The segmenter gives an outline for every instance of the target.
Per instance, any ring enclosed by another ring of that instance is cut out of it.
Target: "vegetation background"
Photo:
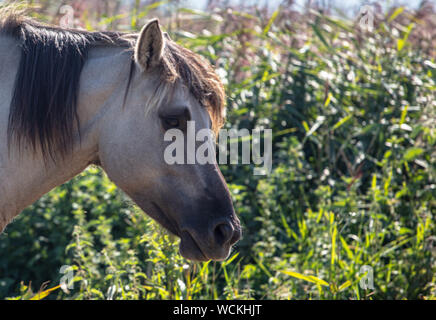
[[[173,39],[209,59],[216,67],[226,86],[228,97],[228,128],[273,128],[273,170],[269,176],[254,176],[251,165],[230,165],[222,167],[244,228],[244,237],[226,262],[191,263],[178,254],[177,241],[139,210],[108,179],[100,169],[93,167],[71,181],[55,189],[23,212],[0,236],[0,298],[30,299],[83,299],[436,299],[436,147],[436,10],[433,2],[422,1],[417,9],[388,6],[389,2],[369,5],[375,16],[372,30],[357,13],[345,15],[324,1],[309,1],[303,7],[286,0],[274,7],[210,0],[203,11],[188,9],[179,1],[29,0],[33,17],[56,24],[66,15],[59,10],[65,4],[73,6],[75,26],[88,29],[138,31],[148,18],[158,17]],[[64,264],[70,266],[74,276],[74,289],[58,288]],[[373,269],[374,287],[365,289],[358,283],[368,272],[364,265]]]

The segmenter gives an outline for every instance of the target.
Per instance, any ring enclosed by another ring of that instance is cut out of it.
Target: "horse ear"
[[[148,24],[144,26],[140,33],[136,46],[135,51],[135,60],[144,72],[149,70],[155,67],[160,64],[162,57],[165,44],[165,40],[162,32],[160,28],[159,21],[156,19],[152,19]]]

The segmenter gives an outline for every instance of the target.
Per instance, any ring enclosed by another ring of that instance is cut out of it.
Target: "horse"
[[[195,261],[224,260],[229,256],[233,245],[241,238],[241,224],[235,212],[228,187],[217,163],[195,164],[167,164],[164,160],[164,151],[169,142],[164,140],[165,131],[173,129],[186,130],[187,121],[194,121],[196,130],[209,129],[216,132],[222,127],[225,117],[225,94],[223,86],[212,65],[199,55],[179,45],[165,33],[157,19],[149,21],[138,34],[119,32],[93,32],[54,26],[39,22],[13,10],[2,9],[0,16],[0,233],[25,208],[55,187],[64,183],[92,165],[100,166],[110,179],[147,214],[171,233],[180,238],[179,252],[184,258]]]

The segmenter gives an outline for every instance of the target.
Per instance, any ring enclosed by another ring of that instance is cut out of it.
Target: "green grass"
[[[429,10],[418,20],[405,9],[390,10],[377,24],[375,33],[364,33],[350,21],[322,15],[315,12],[298,15],[282,8],[270,15],[258,10],[208,13],[180,9],[179,14],[191,13],[191,20],[162,19],[175,40],[213,61],[225,82],[228,95],[228,128],[247,128],[264,127],[273,129],[273,171],[269,176],[253,176],[253,166],[221,166],[229,185],[237,212],[243,223],[244,235],[227,262],[192,263],[181,258],[177,251],[178,240],[171,237],[126,199],[98,168],[92,168],[45,196],[19,216],[0,238],[0,297],[33,297],[43,283],[50,281],[44,288],[52,288],[59,284],[61,265],[71,265],[74,269],[74,289],[67,293],[59,289],[52,292],[47,298],[72,299],[428,299],[436,298],[436,199],[435,161],[436,157],[436,71],[435,56],[423,33],[430,32],[428,22],[436,16]],[[91,12],[83,12],[82,21],[91,28],[106,25],[120,29],[139,28],[145,15],[96,17]],[[371,266],[374,278],[374,289],[362,289],[363,266]],[[155,8],[145,7],[134,10],[153,16]]]

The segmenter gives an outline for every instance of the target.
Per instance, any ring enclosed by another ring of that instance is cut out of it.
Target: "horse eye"
[[[164,121],[165,127],[168,128],[178,128],[180,125],[179,119],[175,118],[165,118]]]

